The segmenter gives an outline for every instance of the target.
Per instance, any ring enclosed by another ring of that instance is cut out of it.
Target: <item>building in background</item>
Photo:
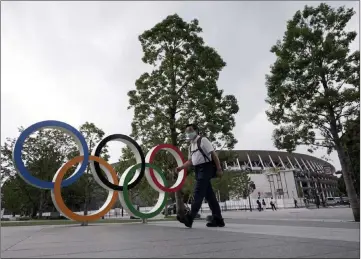
[[[276,199],[282,199],[303,198],[314,199],[318,196],[322,201],[329,197],[333,197],[337,195],[337,177],[333,175],[336,169],[329,163],[321,159],[309,155],[276,151],[246,150],[235,150],[226,152],[232,152],[233,161],[224,162],[227,170],[244,170],[255,184],[256,188],[250,198],[268,198],[272,197]]]

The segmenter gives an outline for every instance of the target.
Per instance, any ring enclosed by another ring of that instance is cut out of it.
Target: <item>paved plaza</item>
[[[299,209],[259,212],[225,212],[226,228],[206,228],[204,219],[195,222],[192,229],[187,229],[177,222],[153,222],[146,224],[136,223],[118,224],[92,224],[86,227],[82,227],[78,225],[51,226],[1,227],[1,257],[5,258],[30,257],[57,258],[65,257],[80,258],[90,257],[97,258],[148,257],[178,258],[182,257],[211,258],[221,257],[244,258],[261,258],[265,257],[282,258],[360,258],[359,231],[359,223],[352,222],[352,214],[350,208],[329,208],[316,210]]]

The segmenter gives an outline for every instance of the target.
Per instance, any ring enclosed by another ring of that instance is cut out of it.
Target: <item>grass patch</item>
[[[50,225],[77,225],[82,223],[78,222],[77,222],[66,219],[67,220],[40,220],[18,221],[5,221],[1,222],[1,227],[22,226],[29,226]],[[95,224],[99,224],[120,223],[127,223],[142,222],[142,220],[140,219],[102,219],[97,221],[91,222],[89,222],[89,225]],[[163,219],[148,219],[148,221],[171,221],[176,220],[176,216],[170,216]]]
[[[177,216],[165,216],[164,220],[165,219],[174,219],[175,221],[176,217]]]

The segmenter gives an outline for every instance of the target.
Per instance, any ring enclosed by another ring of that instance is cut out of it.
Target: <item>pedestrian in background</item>
[[[319,209],[320,205],[320,200],[319,196],[316,196],[315,203],[317,208]]]
[[[299,208],[297,204],[297,201],[294,197],[294,202],[295,208]]]
[[[277,211],[277,209],[275,205],[275,203],[273,199],[273,198],[272,196],[270,203],[272,210],[273,211]]]
[[[262,199],[262,204],[263,206],[262,205],[264,211],[266,208],[266,203],[264,199]]]
[[[261,211],[262,211],[262,206],[260,201],[258,198],[257,202],[258,206],[258,210]]]

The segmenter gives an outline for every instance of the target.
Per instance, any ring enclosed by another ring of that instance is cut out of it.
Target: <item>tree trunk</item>
[[[176,209],[176,213],[181,217],[183,217],[185,214],[185,208],[183,196],[181,189],[180,191],[175,192]]]
[[[87,199],[85,199],[84,206],[84,216],[88,215],[88,203]],[[81,223],[81,226],[88,226],[88,221],[85,221]]]
[[[358,223],[360,220],[359,201],[357,195],[353,182],[352,177],[352,166],[350,159],[346,154],[346,152],[344,144],[340,138],[337,131],[337,125],[334,113],[330,107],[331,122],[330,120],[330,130],[335,144],[335,148],[338,154],[342,170],[342,174],[345,182],[346,189],[350,203],[353,212],[354,220]]]
[[[168,199],[166,202],[164,214],[165,218],[168,217]]]
[[[361,221],[360,220],[360,209],[359,202],[354,185],[352,179],[351,164],[350,160],[346,154],[345,149],[340,143],[336,143],[336,148],[341,165],[343,178],[345,183],[347,193],[353,213],[354,219],[357,222]]]
[[[32,219],[36,218],[37,212],[38,212],[37,210],[38,208],[34,206],[36,205],[33,205],[33,207],[31,211],[31,218],[34,218]]]
[[[174,95],[173,102],[173,108],[170,112],[171,118],[171,126],[170,124],[171,135],[172,145],[177,146],[177,135],[175,123],[176,121],[175,117],[176,107],[177,102],[176,101],[176,95]],[[185,214],[185,208],[183,198],[181,191],[177,191],[175,194],[176,205],[177,215],[181,216],[182,218]]]
[[[177,215],[181,216],[181,217],[185,215],[185,208],[182,195],[181,191],[177,191],[175,194],[176,203]]]
[[[44,193],[45,192],[41,191],[39,199],[39,205],[38,214],[39,212],[38,218],[41,219],[42,217],[43,210],[44,200]]]
[[[185,207],[183,199],[183,196],[181,190],[176,192],[175,193],[176,207],[177,215],[181,216],[182,218],[185,214]]]

